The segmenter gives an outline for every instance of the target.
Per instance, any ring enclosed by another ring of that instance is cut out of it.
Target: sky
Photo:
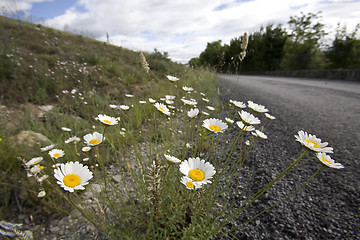
[[[222,44],[229,44],[231,39],[242,36],[245,32],[249,33],[260,30],[261,26],[283,24],[285,28],[291,16],[301,16],[301,12],[306,13],[316,13],[320,11],[321,20],[330,36],[334,34],[338,23],[347,27],[349,33],[355,29],[356,24],[360,22],[360,0],[0,0],[0,14],[5,15],[15,10],[25,12],[30,22],[41,23],[46,26],[62,30],[72,31],[81,34],[106,42],[108,32],[110,43],[137,51],[153,52],[155,47],[161,52],[167,52],[170,58],[174,61],[186,64],[191,58],[196,57],[205,49],[208,42],[222,40]]]

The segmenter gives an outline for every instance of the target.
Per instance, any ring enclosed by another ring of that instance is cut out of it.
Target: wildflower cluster
[[[208,237],[227,232],[226,225],[236,219],[255,201],[301,161],[308,152],[314,152],[323,167],[342,168],[341,163],[336,163],[325,153],[331,153],[333,149],[314,135],[301,131],[294,137],[305,147],[305,152],[272,180],[258,190],[248,189],[247,183],[257,170],[247,168],[245,161],[256,161],[252,158],[257,142],[272,138],[265,133],[267,123],[275,118],[265,106],[249,101],[230,100],[229,107],[225,107],[228,113],[223,119],[217,118],[217,109],[225,108],[210,100],[204,93],[199,93],[189,84],[184,84],[176,95],[171,91],[167,94],[160,96],[153,95],[145,100],[137,99],[134,94],[126,93],[125,102],[110,104],[108,110],[121,117],[114,117],[101,113],[94,119],[101,124],[102,131],[84,132],[82,137],[72,136],[63,141],[62,144],[74,143],[75,155],[64,148],[55,148],[55,143],[40,149],[48,155],[34,158],[24,163],[24,168],[41,183],[46,179],[49,184],[56,185],[62,196],[90,222],[108,236],[136,235],[138,228],[150,228],[147,233],[152,232],[149,236],[165,238],[167,233],[176,238],[185,238],[189,230],[188,226],[199,221],[199,228],[213,229],[201,233]],[[139,143],[139,147],[129,144],[128,150],[121,153],[119,136],[113,133],[120,133],[125,144],[130,142],[134,129],[127,131],[123,126],[133,119],[127,116],[136,111],[142,112],[149,111],[152,117],[146,120],[149,125],[137,132],[143,135],[149,135],[149,143]],[[76,190],[84,190],[93,183],[100,185],[101,190],[99,196],[93,196],[96,200],[101,197],[101,203],[90,209],[81,204],[81,198],[75,203],[72,196]],[[118,162],[116,171],[120,173],[113,182],[107,162]],[[233,202],[227,203],[228,199],[237,199],[232,194],[240,194],[245,200],[239,205]],[[146,219],[137,219],[133,221],[140,225],[133,228],[123,219],[135,218],[135,215]],[[39,164],[46,159],[53,164],[50,172]],[[167,79],[172,82],[180,81],[177,77],[166,75]],[[62,130],[70,134],[73,130],[64,126]],[[91,156],[89,151],[94,152],[97,167]],[[226,193],[227,188],[235,191]],[[171,226],[179,226],[175,231]],[[82,138],[84,144],[78,145]],[[81,162],[80,155],[85,155]],[[44,187],[41,195],[45,196]],[[113,222],[118,222],[115,229]],[[148,221],[152,224],[144,226]],[[306,186],[307,181],[299,190]],[[309,180],[315,176],[317,171]]]

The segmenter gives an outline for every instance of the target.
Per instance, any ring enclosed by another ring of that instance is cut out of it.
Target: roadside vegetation
[[[287,200],[306,186],[319,172],[328,168],[344,168],[328,155],[334,149],[314,135],[301,131],[296,134],[294,140],[300,142],[298,156],[289,157],[288,167],[275,174],[272,180],[254,189],[252,180],[258,170],[254,157],[258,141],[267,141],[266,126],[276,119],[265,106],[250,101],[242,102],[235,99],[223,104],[218,98],[219,92],[213,72],[196,70],[171,62],[164,53],[141,53],[103,43],[78,35],[63,32],[41,26],[1,17],[0,88],[1,103],[0,138],[0,156],[1,236],[27,238],[14,223],[21,214],[32,220],[45,223],[56,217],[64,217],[77,211],[77,217],[92,224],[96,233],[107,239],[207,239],[217,236],[228,236],[268,210]],[[235,227],[231,224],[287,173],[312,164],[316,170],[303,182],[298,183],[297,190],[253,216],[249,216]],[[240,45],[242,54],[248,48],[246,35]]]

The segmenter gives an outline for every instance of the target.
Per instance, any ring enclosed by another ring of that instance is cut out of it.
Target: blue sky
[[[170,58],[176,61],[185,63],[193,57],[197,57],[206,47],[207,42],[220,40],[224,43],[229,43],[232,38],[241,36],[245,32],[249,33],[259,30],[261,26],[280,23],[285,26],[291,16],[300,16],[301,12],[308,13],[315,13],[321,11],[322,21],[325,25],[328,32],[334,33],[338,23],[346,24],[349,31],[352,31],[360,20],[360,1],[356,0],[225,0],[107,0],[0,0],[0,14],[6,15],[15,10],[23,11],[30,16],[33,22],[40,22],[47,26],[62,30],[68,30],[87,35],[101,41],[106,41],[106,33],[110,33],[110,43],[138,51],[145,51],[152,52],[155,47],[162,52],[168,52]]]

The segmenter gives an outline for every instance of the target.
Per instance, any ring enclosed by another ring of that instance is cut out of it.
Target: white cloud
[[[360,1],[342,0],[272,0],[247,0],[243,1],[235,0],[124,0],[78,0],[72,7],[66,10],[65,14],[45,21],[46,25],[62,30],[66,26],[71,29],[75,29],[79,32],[85,32],[99,40],[106,41],[106,33],[109,31],[111,43],[135,50],[151,51],[155,48],[162,52],[166,51],[173,60],[177,61],[186,62],[192,57],[196,57],[205,49],[207,42],[219,40],[227,44],[232,38],[241,36],[245,32],[258,31],[261,26],[281,23],[285,25],[291,16],[300,15],[301,11],[305,13],[322,11],[323,21],[329,29],[334,30],[338,21],[348,24],[351,30],[359,20],[360,12]],[[29,5],[38,0],[19,0],[23,9],[29,9]]]

